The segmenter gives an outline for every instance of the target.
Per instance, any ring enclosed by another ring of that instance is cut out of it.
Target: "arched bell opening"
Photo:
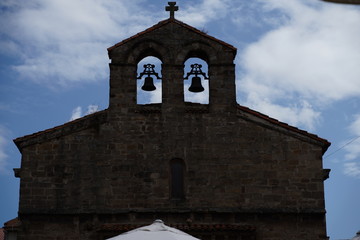
[[[147,56],[138,62],[137,67],[137,104],[141,104],[141,105],[145,104],[162,103],[162,93],[161,70],[161,66],[162,62],[159,58],[152,56]]]
[[[199,58],[191,57],[186,60],[184,64],[185,67],[184,72],[185,73],[184,80],[184,101],[189,102],[205,104],[209,104],[209,89],[208,70],[208,66],[207,62]]]

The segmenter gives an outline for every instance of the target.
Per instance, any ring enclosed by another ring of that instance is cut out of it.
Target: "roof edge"
[[[12,229],[13,229],[17,228],[21,226],[21,222],[18,217],[15,218],[10,220],[4,223],[3,229],[7,230]]]
[[[147,33],[155,30],[167,24],[171,23],[175,23],[184,27],[194,32],[203,36],[219,43],[231,49],[231,50],[236,52],[238,50],[234,46],[207,34],[206,33],[191,26],[185,23],[174,18],[168,18],[170,19],[163,20],[152,26],[130,37],[123,40],[108,48],[107,47],[108,52],[109,52],[118,47],[132,40]]]
[[[71,133],[76,131],[80,131],[96,124],[96,123],[103,122],[107,119],[107,109],[99,111],[74,120],[55,127],[44,130],[31,134],[16,138],[13,141],[21,152],[22,148],[27,146],[32,145],[40,141],[40,142],[51,139]]]
[[[293,132],[297,134],[301,134],[301,135],[309,138],[317,142],[321,145],[323,150],[323,155],[327,150],[331,144],[329,141],[316,135],[300,129],[296,127],[290,125],[286,123],[280,121],[274,118],[269,117],[269,116],[244,106],[238,104],[237,106],[238,110],[240,110],[247,113],[266,121],[266,122],[277,125],[277,126]]]

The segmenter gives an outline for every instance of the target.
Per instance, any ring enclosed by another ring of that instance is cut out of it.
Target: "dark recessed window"
[[[171,188],[171,198],[176,199],[182,199],[185,197],[184,190],[184,175],[185,165],[183,160],[181,159],[174,159],[170,161],[171,180],[170,178],[171,182],[170,190]]]

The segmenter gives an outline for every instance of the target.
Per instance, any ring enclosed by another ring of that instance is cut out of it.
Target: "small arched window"
[[[171,199],[181,199],[185,198],[184,189],[184,179],[185,165],[183,160],[181,159],[172,159],[170,162],[170,172],[171,176],[170,183]]]

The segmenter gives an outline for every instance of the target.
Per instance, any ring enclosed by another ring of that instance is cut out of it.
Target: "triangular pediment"
[[[124,40],[112,46],[107,49],[111,59],[111,52],[125,45],[135,43],[140,40],[149,39],[160,42],[168,39],[172,39],[176,40],[180,44],[187,41],[202,41],[206,42],[211,46],[218,45],[224,48],[228,51],[233,52],[235,57],[237,49],[234,46],[216,38],[179,20],[169,18],[165,20],[161,21],[155,25]],[[174,26],[176,29],[176,37],[170,29],[174,29]],[[162,34],[163,38],[159,38]]]

